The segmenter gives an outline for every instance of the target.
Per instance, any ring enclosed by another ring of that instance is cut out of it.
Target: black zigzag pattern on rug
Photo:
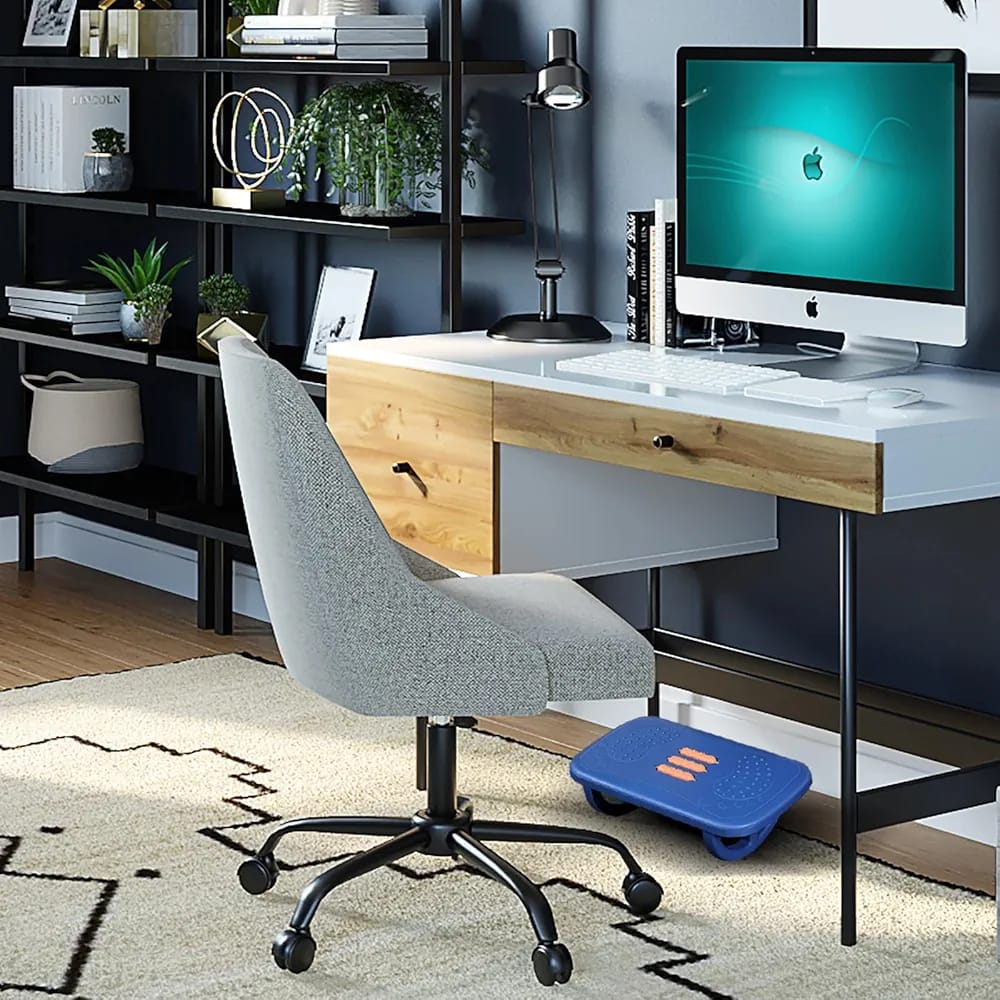
[[[243,856],[253,855],[253,851],[232,838],[226,831],[244,830],[280,821],[284,818],[254,805],[247,801],[275,794],[279,791],[256,779],[271,772],[269,768],[214,747],[183,751],[153,741],[122,748],[109,747],[77,735],[63,735],[11,746],[0,744],[0,752],[22,750],[62,741],[71,742],[108,754],[121,754],[151,749],[178,758],[210,753],[238,766],[229,776],[248,789],[247,794],[225,797],[223,801],[254,818],[241,823],[201,828],[197,832]],[[0,876],[35,878],[51,881],[90,882],[103,886],[98,899],[75,942],[71,959],[59,986],[8,983],[0,980],[0,992],[15,989],[33,993],[70,997],[74,1000],[88,1000],[81,996],[73,996],[94,949],[95,939],[120,885],[119,881],[88,877],[15,872],[9,869],[10,862],[22,841],[23,837],[0,835],[9,845],[0,854]],[[637,971],[658,976],[708,1000],[737,1000],[677,974],[670,970],[699,963],[712,957],[676,945],[652,934],[663,918],[652,915],[608,924],[613,930],[629,935],[672,956],[641,967]],[[422,871],[398,863],[388,866],[392,871],[415,882],[443,877],[465,876],[489,877],[467,865],[458,864]],[[542,888],[559,886],[600,901],[619,913],[631,914],[624,903],[587,886],[567,879],[555,878],[542,883]],[[334,864],[351,855],[346,853],[298,864],[280,864],[281,868],[288,871]],[[140,869],[136,877],[147,877],[145,869]]]
[[[0,852],[0,877],[60,883],[88,883],[99,887],[94,904],[71,950],[70,956],[58,985],[9,982],[0,978],[0,993],[12,990],[43,995],[72,997],[75,993],[92,950],[97,933],[121,884],[116,880],[84,876],[72,876],[48,873],[17,871],[10,866],[23,841],[23,837],[0,834],[0,840],[6,841],[6,845]],[[78,995],[74,1000],[87,1000]]]

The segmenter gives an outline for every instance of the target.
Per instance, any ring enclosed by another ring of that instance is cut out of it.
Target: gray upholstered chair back
[[[234,454],[261,584],[279,648],[288,670],[304,685],[352,710],[371,715],[442,715],[499,712],[505,708],[542,711],[547,691],[546,664],[539,651],[492,621],[469,610],[425,583],[435,573],[415,575],[409,555],[392,541],[313,402],[293,374],[243,338],[228,338],[220,344],[222,374]],[[519,662],[521,676],[526,662],[536,665],[523,688],[503,682],[508,666]]]

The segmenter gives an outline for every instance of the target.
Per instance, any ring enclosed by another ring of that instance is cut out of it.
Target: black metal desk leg
[[[840,511],[840,713],[841,777],[841,944],[852,947],[857,942],[857,917],[856,894],[858,810],[857,787],[857,685],[856,664],[857,642],[857,514],[849,511]]]
[[[220,635],[231,635],[233,631],[233,560],[231,547],[223,542],[215,542],[215,568],[214,573],[215,595],[215,632]]]
[[[658,566],[647,570],[648,628],[649,641],[655,646],[655,633],[660,624],[661,594],[661,570]],[[647,716],[654,717],[659,717],[661,708],[660,701],[660,686],[658,680],[654,686],[653,694],[647,701]]]
[[[19,488],[17,492],[18,498],[18,567],[20,572],[33,571],[35,567],[35,498],[31,492],[23,488]]]
[[[197,541],[197,624],[199,629],[213,629],[215,624],[215,559],[214,544],[209,538],[199,537]]]

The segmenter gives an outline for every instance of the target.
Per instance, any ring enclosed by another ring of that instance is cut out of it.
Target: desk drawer
[[[495,548],[494,451],[492,436],[492,383],[421,372],[384,365],[333,358],[328,373],[327,417],[329,426],[390,534],[402,543],[449,567],[477,574],[493,573]],[[400,463],[409,463],[414,475],[392,471]]]
[[[654,408],[497,384],[494,391],[494,435],[497,442],[699,480],[868,513],[880,513],[882,508],[882,445],[662,410]],[[652,441],[658,436],[672,438],[672,446],[657,448]]]

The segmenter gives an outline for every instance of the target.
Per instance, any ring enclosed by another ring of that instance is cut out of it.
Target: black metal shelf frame
[[[234,228],[248,226],[330,236],[385,240],[426,240],[440,243],[442,330],[460,329],[462,306],[462,245],[465,238],[514,236],[524,232],[523,220],[462,217],[462,95],[464,78],[524,74],[523,61],[463,61],[461,0],[440,0],[440,60],[351,63],[317,59],[253,59],[226,57],[224,33],[229,0],[203,0],[199,7],[199,25],[205,53],[190,59],[90,59],[67,55],[24,54],[0,57],[0,73],[26,84],[30,73],[51,71],[182,72],[198,78],[197,125],[203,138],[199,190],[191,193],[150,192],[111,196],[73,195],[0,189],[0,202],[17,204],[21,280],[29,280],[30,212],[39,207],[186,220],[195,225],[198,275],[232,270]],[[325,204],[290,205],[282,212],[249,214],[210,207],[212,188],[227,182],[212,153],[208,133],[216,102],[233,87],[234,76],[284,74],[330,77],[436,78],[439,82],[443,108],[441,214],[422,213],[415,218],[382,222],[340,219],[336,209]],[[194,535],[198,552],[198,625],[224,633],[231,632],[233,552],[248,549],[250,543],[233,472],[218,363],[197,355],[192,345],[154,349],[129,345],[114,337],[74,338],[40,324],[0,316],[0,339],[17,342],[19,374],[27,371],[29,348],[51,348],[187,374],[196,379],[200,454],[197,477],[146,467],[120,476],[80,479],[55,476],[24,455],[0,458],[0,480],[18,489],[19,568],[30,571],[34,563],[35,496],[44,494]],[[300,382],[319,403],[327,390],[322,374],[298,371]],[[296,372],[298,358],[287,357],[280,359]],[[23,422],[27,428],[29,400],[24,393]],[[32,0],[21,0],[25,18]]]

